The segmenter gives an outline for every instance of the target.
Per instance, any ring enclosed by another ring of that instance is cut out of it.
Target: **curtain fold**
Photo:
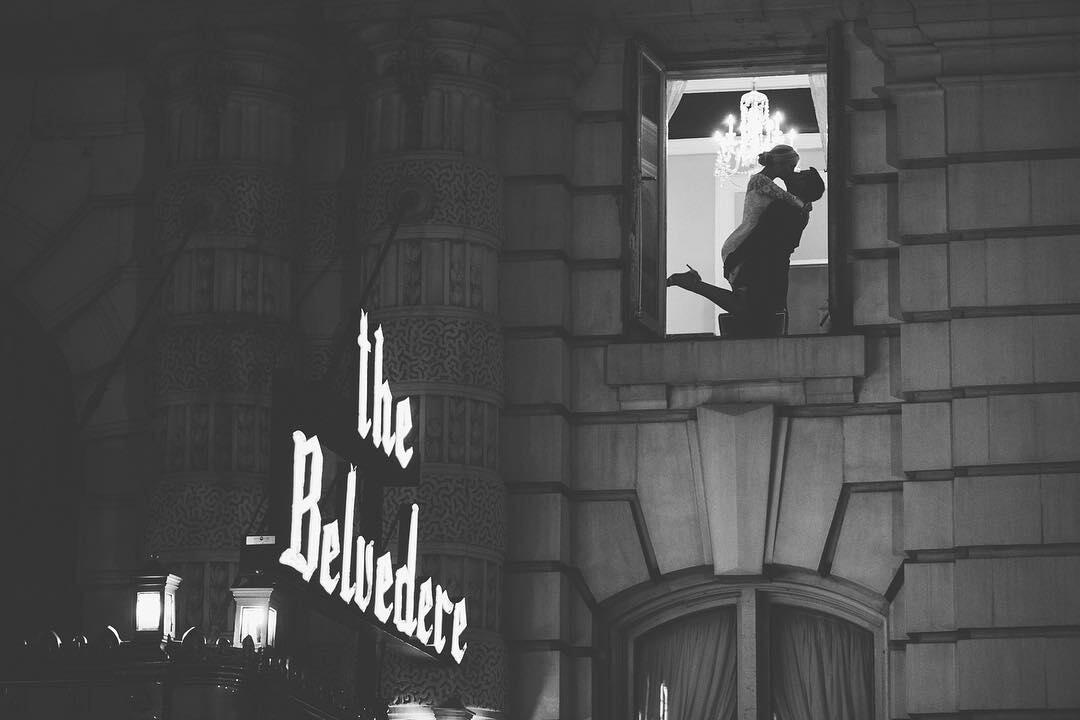
[[[668,79],[666,86],[667,87],[666,108],[666,119],[670,120],[678,106],[685,91],[688,82],[684,80],[676,80]]]
[[[735,720],[737,708],[736,646],[737,640],[734,608],[726,608],[675,621],[649,633],[639,640],[635,647],[634,669],[635,687],[634,700],[636,720]]]
[[[782,606],[773,606],[770,629],[772,704],[775,720],[864,720],[873,717],[874,672],[873,637],[869,632],[846,622],[809,611]]]
[[[809,84],[815,115],[821,138],[821,142],[827,165],[828,151],[827,145],[828,137],[827,73],[809,73]]]

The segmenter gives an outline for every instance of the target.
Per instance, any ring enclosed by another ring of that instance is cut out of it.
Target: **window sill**
[[[865,338],[861,335],[809,335],[757,339],[677,338],[660,342],[613,344],[607,347],[605,383],[618,388],[621,408],[625,410],[688,406],[711,400],[737,400],[744,397],[747,402],[771,401],[785,404],[854,403],[854,380],[865,376]],[[674,387],[686,392],[671,392]]]

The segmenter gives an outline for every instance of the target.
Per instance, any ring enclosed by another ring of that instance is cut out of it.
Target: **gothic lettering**
[[[307,437],[297,430],[293,435],[293,484],[290,537],[290,545],[280,556],[281,563],[296,570],[307,582],[319,571],[319,584],[328,595],[338,595],[344,603],[354,602],[363,613],[370,607],[376,619],[442,653],[449,642],[449,651],[455,662],[461,663],[468,645],[460,641],[467,628],[465,599],[454,602],[440,584],[433,587],[429,577],[417,585],[417,546],[419,526],[419,507],[412,504],[408,523],[405,555],[396,569],[389,551],[374,559],[374,542],[359,536],[353,541],[353,522],[356,515],[356,468],[350,468],[347,478],[346,506],[338,516],[346,518],[344,528],[335,520],[322,525],[318,506],[322,491],[323,454],[317,436]],[[342,561],[339,575],[331,573],[331,565],[341,555]],[[445,630],[448,622],[450,626],[449,639]],[[306,521],[307,533],[302,532]]]

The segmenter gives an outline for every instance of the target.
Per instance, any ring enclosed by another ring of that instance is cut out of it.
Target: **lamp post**
[[[134,607],[134,633],[136,641],[158,643],[176,638],[176,592],[181,582],[181,577],[169,572],[161,566],[156,557],[152,557],[147,564],[134,579],[135,602]]]

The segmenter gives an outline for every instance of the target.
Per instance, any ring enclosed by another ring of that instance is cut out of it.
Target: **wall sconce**
[[[181,582],[181,577],[169,572],[160,565],[154,556],[139,574],[135,576],[135,611],[134,624],[136,640],[158,642],[175,638],[176,634],[176,592]]]
[[[279,618],[283,604],[280,591],[275,588],[273,582],[267,580],[258,572],[241,576],[231,590],[236,606],[233,643],[234,647],[241,647],[245,638],[251,636],[256,649],[276,646],[279,627]]]

